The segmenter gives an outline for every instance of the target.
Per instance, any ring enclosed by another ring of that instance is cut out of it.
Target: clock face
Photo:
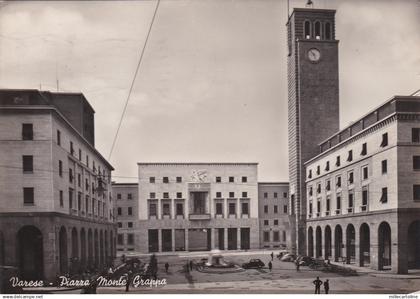
[[[311,48],[308,52],[308,59],[313,62],[318,62],[321,56],[321,54],[319,50],[315,48]]]

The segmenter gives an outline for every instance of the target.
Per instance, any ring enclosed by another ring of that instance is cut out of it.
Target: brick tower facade
[[[289,152],[290,204],[290,214],[292,226],[292,249],[300,254],[305,254],[306,226],[305,216],[306,212],[305,177],[304,163],[319,153],[318,144],[339,130],[339,92],[338,69],[338,42],[335,38],[335,10],[300,8],[295,8],[287,23],[288,37],[288,118]]]

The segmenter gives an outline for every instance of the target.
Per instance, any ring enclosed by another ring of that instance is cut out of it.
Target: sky
[[[259,181],[288,181],[287,126],[287,95],[286,38],[287,0],[161,0],[157,14],[110,162],[115,167],[114,180],[120,182],[133,182],[137,176],[137,162],[259,162]],[[83,92],[96,111],[96,148],[108,159],[113,141],[156,4],[155,0],[137,1],[0,1],[0,88],[31,88],[55,91],[57,77],[60,91]],[[339,40],[340,124],[342,128],[395,95],[409,95],[420,88],[420,0],[393,1],[385,0],[313,0],[315,8],[336,9],[336,36]],[[306,0],[290,0],[290,9],[305,6]]]

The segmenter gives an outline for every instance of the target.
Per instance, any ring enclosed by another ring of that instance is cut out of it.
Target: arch
[[[65,275],[68,271],[68,261],[67,242],[67,233],[66,229],[63,225],[60,229],[59,234],[59,258],[60,264],[59,262],[60,268],[60,273]]]
[[[331,24],[330,22],[326,22],[325,25],[325,39],[330,40],[332,39],[332,35]]]
[[[408,269],[420,269],[420,220],[418,220],[413,222],[409,225],[408,232]]]
[[[71,250],[70,269],[70,273],[74,274],[78,272],[79,264],[80,266],[79,255],[79,245],[78,234],[77,230],[74,226],[71,232]]]
[[[102,267],[104,264],[104,239],[103,230],[100,230],[99,237],[100,241],[99,254],[99,263]]]
[[[332,235],[331,228],[328,224],[325,228],[324,236],[325,248],[325,253],[324,258],[326,259],[330,259],[332,256]]]
[[[98,231],[96,228],[94,231],[94,264],[97,269],[99,265],[99,238]]]
[[[349,264],[355,261],[355,229],[353,225],[352,224],[348,224],[346,230],[346,263]]]
[[[342,229],[340,225],[336,225],[334,231],[334,235],[335,253],[335,261],[337,262],[341,260],[343,256],[342,247],[343,249],[343,233]]]
[[[5,249],[4,240],[4,236],[2,231],[0,231],[0,266],[3,265],[5,265],[5,256],[4,249],[5,251],[4,247]]]
[[[109,254],[109,250],[108,245],[109,247],[108,236],[108,232],[106,229],[104,232],[105,238],[104,242],[105,242],[104,246],[105,252],[105,265],[108,266],[110,262]]]
[[[317,258],[322,257],[322,231],[320,226],[318,226],[316,227],[315,240],[316,238],[315,247],[316,245],[315,256]]]
[[[386,222],[384,221],[379,225],[378,232],[379,255],[379,256],[378,260],[379,264],[378,266],[379,270],[387,270],[391,269],[391,230],[390,225]]]
[[[313,233],[313,229],[314,228],[310,227],[308,229],[308,256],[313,257],[314,255],[314,242]]]
[[[359,249],[360,247],[360,266],[366,266],[370,265],[370,231],[369,226],[367,223],[363,223],[360,227],[360,233],[359,231],[360,238],[359,245],[360,243]]]
[[[321,25],[320,21],[316,21],[314,25],[314,35],[316,39],[321,39]]]
[[[17,232],[17,248],[19,260],[19,270],[21,279],[28,280],[36,280],[43,279],[44,268],[43,261],[43,236],[41,231],[37,227],[33,226],[24,226]]]
[[[304,38],[306,39],[310,39],[311,37],[311,25],[310,21],[306,20],[305,22],[304,20]]]
[[[92,229],[89,228],[88,231],[88,267],[91,268],[93,267],[93,261],[94,263],[93,254],[93,236]]]
[[[87,254],[86,256],[87,251],[86,244],[86,233],[84,228],[83,227],[80,231],[80,238],[81,250],[81,254],[80,263],[82,268],[85,268],[87,260]]]

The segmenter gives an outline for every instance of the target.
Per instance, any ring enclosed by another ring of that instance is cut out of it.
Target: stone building
[[[257,170],[257,163],[138,163],[139,175],[139,222],[135,229],[135,236],[136,252],[205,251],[215,249],[225,250],[252,249],[259,248],[258,201]]]
[[[126,252],[135,251],[134,237],[135,229],[138,219],[138,183],[112,183],[112,196],[115,202],[114,214],[116,218],[118,230],[117,239],[117,251]]]
[[[259,218],[260,236],[260,248],[290,248],[290,228],[288,210],[289,183],[271,182],[266,183],[258,183]]]
[[[53,279],[59,273],[73,273],[88,267],[99,267],[111,261],[115,254],[115,226],[113,222],[113,203],[111,199],[111,172],[113,168],[94,147],[94,111],[82,93],[58,93],[34,90],[0,90],[0,264],[18,267],[22,279]]]
[[[319,153],[317,144],[339,130],[339,103],[338,80],[338,41],[335,36],[335,11],[323,9],[295,8],[290,16],[287,24],[288,36],[288,54],[287,58],[288,72],[288,118],[290,201],[290,215],[296,219],[291,224],[293,250],[301,254],[305,253],[306,211],[305,180],[304,163]]]
[[[307,233],[308,255],[327,258],[381,270],[390,269],[394,272],[405,273],[411,268],[420,268],[420,97],[396,96],[379,107],[319,144],[320,153],[306,163],[307,223]]]

